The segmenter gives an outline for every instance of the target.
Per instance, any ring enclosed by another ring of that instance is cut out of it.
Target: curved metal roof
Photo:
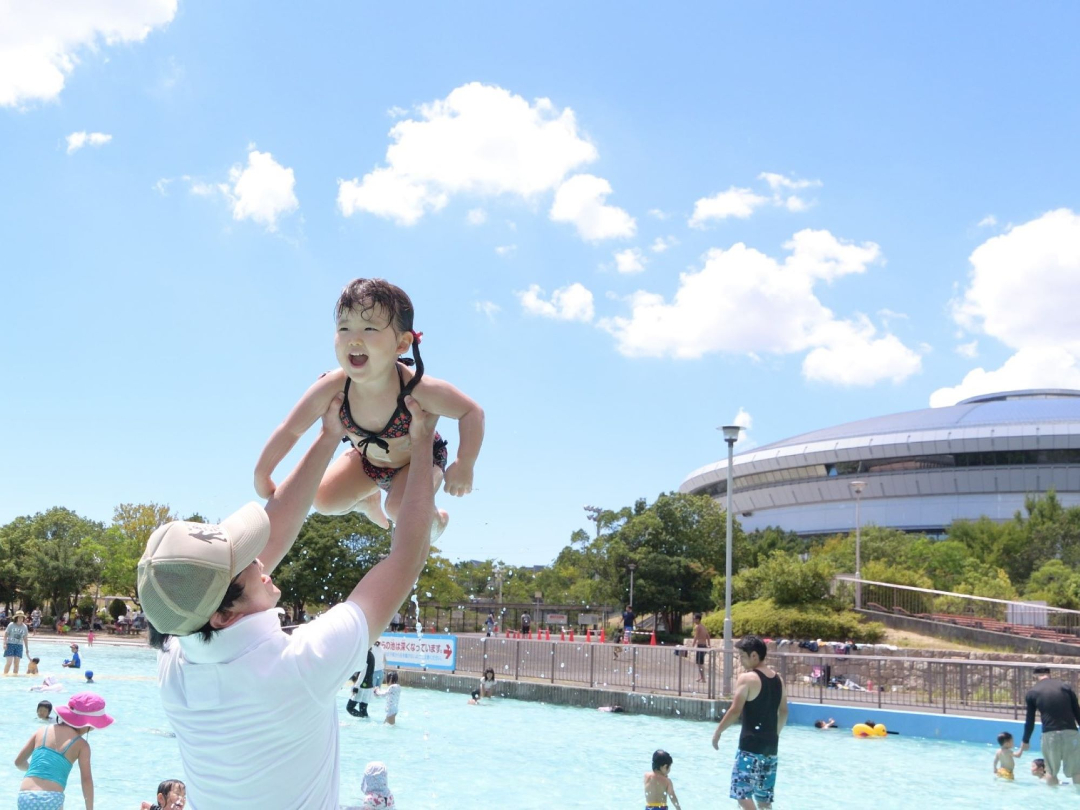
[[[818,463],[830,459],[890,455],[896,445],[902,445],[906,452],[950,452],[976,448],[976,440],[989,437],[992,443],[1031,434],[1037,438],[1042,434],[1056,446],[1059,440],[1049,438],[1054,433],[1071,446],[1075,436],[1080,435],[1080,389],[1031,389],[994,393],[971,398],[949,407],[931,408],[859,420],[813,431],[751,449],[734,457],[735,475],[776,469],[795,463]],[[723,459],[700,468],[687,475],[679,489],[684,492],[693,491],[719,480],[722,470],[726,475],[727,461]]]

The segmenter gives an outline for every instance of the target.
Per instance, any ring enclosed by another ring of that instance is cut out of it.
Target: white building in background
[[[935,534],[941,532],[954,520],[987,517],[997,521],[1009,520],[1024,504],[1025,496],[1055,490],[1065,506],[1080,505],[1080,391],[1047,389],[1004,392],[970,398],[948,408],[933,408],[861,420],[800,435],[734,456],[733,510],[747,532],[773,525],[808,536],[855,530],[855,495],[850,483],[863,480],[860,523]],[[680,492],[709,494],[723,501],[726,495],[727,459],[693,471],[682,483]]]

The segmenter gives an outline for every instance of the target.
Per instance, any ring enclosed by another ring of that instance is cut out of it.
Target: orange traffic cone
[[[651,634],[650,641],[650,646],[657,646],[656,634],[654,629]]]
[[[606,635],[605,628],[601,626],[600,635],[600,640],[599,638],[600,643],[606,643]]]
[[[574,631],[572,627],[571,626],[569,633],[569,640],[570,642],[574,642],[575,638],[574,637]]]
[[[565,632],[562,630],[560,630],[560,636],[559,640],[561,641],[565,641]]]
[[[593,639],[592,638],[591,628],[587,628],[587,634],[586,641],[587,643],[591,643]]]
[[[550,629],[548,628],[546,629],[545,630],[545,638],[546,642],[551,640]]]

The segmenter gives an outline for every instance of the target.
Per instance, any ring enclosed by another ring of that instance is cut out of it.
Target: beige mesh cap
[[[159,633],[180,636],[191,634],[206,624],[217,610],[233,578],[256,559],[267,543],[270,533],[270,522],[265,510],[257,503],[251,502],[217,525],[180,521],[169,522],[153,532],[138,566],[138,591],[141,605],[149,621]]]

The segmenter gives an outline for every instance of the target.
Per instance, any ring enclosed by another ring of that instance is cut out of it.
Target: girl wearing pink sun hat
[[[64,803],[64,791],[73,763],[79,761],[82,789],[86,810],[94,810],[94,789],[90,761],[90,747],[84,736],[92,729],[102,729],[113,723],[113,718],[105,713],[105,700],[94,693],[84,692],[73,695],[66,706],[57,707],[58,722],[34,733],[20,752],[15,762],[18,768],[26,772],[18,796],[18,810],[62,810]]]

